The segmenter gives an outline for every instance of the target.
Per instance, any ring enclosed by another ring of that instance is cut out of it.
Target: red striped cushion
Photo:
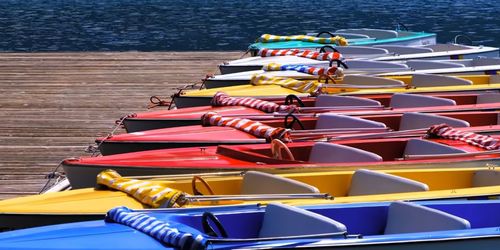
[[[273,102],[266,101],[253,98],[249,97],[231,97],[223,92],[217,92],[214,96],[211,102],[211,106],[243,106],[260,110],[267,113],[278,112],[295,112],[299,109],[294,105],[279,105]]]
[[[255,136],[259,138],[265,138],[268,143],[274,139],[279,139],[283,141],[290,141],[290,136],[289,129],[281,128],[274,128],[256,121],[251,120],[242,118],[235,118],[223,117],[214,112],[208,112],[201,117],[202,125],[205,126],[215,126],[232,127],[242,131],[246,132]]]
[[[482,135],[471,132],[466,132],[455,129],[451,127],[446,124],[440,124],[438,125],[431,126],[427,133],[426,137],[431,138],[443,138],[453,140],[457,140],[465,142],[471,145],[483,148],[487,150],[495,150],[500,149],[500,140],[499,140],[487,135]]]

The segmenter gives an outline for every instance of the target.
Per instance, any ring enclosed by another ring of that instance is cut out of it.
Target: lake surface
[[[291,0],[255,1],[234,0],[230,1],[207,1],[110,0],[0,0],[0,51],[130,51],[238,50],[243,50],[262,33],[281,34],[298,34],[317,31],[364,27],[394,29],[399,21],[412,30],[438,33],[438,42],[450,42],[457,34],[464,34],[470,37],[476,45],[500,46],[500,5],[498,1],[475,0],[393,1],[342,0],[296,1]]]

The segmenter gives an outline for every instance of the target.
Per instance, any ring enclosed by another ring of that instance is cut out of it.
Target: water
[[[281,34],[295,34],[340,28],[352,28],[361,27],[394,29],[398,22],[405,24],[410,30],[434,32],[438,33],[438,42],[450,42],[458,33],[470,36],[474,43],[493,46],[500,46],[500,4],[495,0],[410,0],[397,2],[388,0],[371,1],[363,0],[338,0],[300,1],[288,0],[248,1],[240,0],[226,1],[196,0],[190,1],[128,0],[0,0],[0,51],[128,51],[238,50],[243,50],[262,33]]]

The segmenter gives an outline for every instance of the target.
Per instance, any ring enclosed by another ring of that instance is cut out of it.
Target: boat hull
[[[429,45],[436,44],[436,39],[437,35],[433,33],[423,33],[425,32],[418,33],[414,32],[413,35],[397,38],[375,40],[377,39],[370,39],[362,40],[350,43],[350,45],[362,46],[381,45],[383,44],[388,45],[399,45],[410,46]],[[273,42],[271,43],[255,43],[250,45],[248,49],[253,56],[256,56],[258,51],[265,48],[272,49],[318,49],[326,45],[324,44],[304,42]]]
[[[99,172],[109,169],[112,169],[124,176],[159,175],[187,174],[200,173],[223,172],[245,171],[254,170],[272,173],[294,173],[307,171],[311,172],[318,171],[332,171],[355,170],[360,168],[373,169],[402,169],[425,168],[472,168],[485,166],[489,164],[494,165],[500,165],[500,158],[487,158],[483,159],[449,159],[438,161],[423,161],[381,162],[357,164],[289,164],[279,165],[239,164],[218,165],[212,164],[204,166],[194,163],[177,164],[177,166],[119,166],[111,164],[103,165],[91,165],[65,161],[62,166],[73,189],[92,187],[95,185],[96,177]]]
[[[212,241],[206,236],[210,242],[210,249],[275,249],[289,249],[293,248],[306,249],[340,249],[344,250],[359,249],[379,250],[384,249],[403,249],[408,250],[431,249],[497,249],[500,242],[500,236],[496,220],[491,222],[485,222],[487,215],[497,218],[494,214],[498,201],[442,201],[440,202],[418,202],[418,206],[424,206],[443,212],[448,215],[473,221],[480,226],[466,229],[444,230],[429,230],[406,233],[382,234],[387,211],[389,204],[385,203],[367,203],[359,205],[353,204],[323,206],[319,205],[305,208],[310,211],[336,220],[347,225],[347,233],[350,227],[358,227],[355,231],[368,232],[360,237],[356,234],[346,234],[346,238],[342,234],[324,235],[319,234],[309,235],[301,235],[297,237],[271,237],[264,240],[250,233],[258,229],[265,211],[263,206],[255,205],[221,208],[185,209],[180,216],[177,209],[165,210],[154,212],[145,212],[150,219],[169,222],[171,226],[182,232],[189,232],[193,234],[199,234],[203,232],[198,224],[190,224],[192,218],[200,217],[203,212],[208,211],[217,216],[236,236],[231,236],[228,241],[216,239]],[[65,249],[69,246],[75,249],[172,249],[141,231],[142,227],[126,226],[120,223],[112,223],[101,220],[75,224],[57,225],[45,228],[37,228],[0,234],[0,249],[39,249],[43,243],[44,249]],[[230,223],[230,219],[240,221],[236,224]],[[242,229],[234,229],[235,225]],[[380,231],[372,232],[381,227]],[[248,227],[241,227],[242,223]],[[371,219],[371,223],[365,221]]]

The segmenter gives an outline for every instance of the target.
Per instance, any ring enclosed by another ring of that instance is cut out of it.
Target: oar
[[[444,154],[430,155],[406,155],[401,159],[397,159],[400,160],[411,160],[430,159],[434,159],[451,158],[460,157],[477,156],[495,154],[500,154],[500,150],[492,150],[488,151],[471,152],[461,153]]]

